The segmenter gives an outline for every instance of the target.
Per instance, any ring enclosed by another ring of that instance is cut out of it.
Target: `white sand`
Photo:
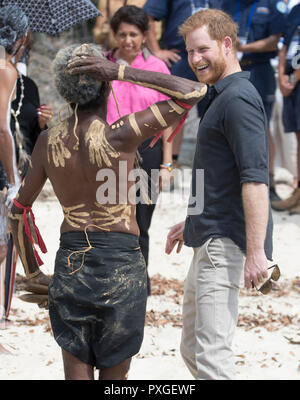
[[[235,337],[233,348],[235,354],[237,379],[272,380],[288,379],[295,380],[300,378],[300,344],[291,344],[288,338],[300,343],[300,335],[299,331],[300,315],[299,297],[300,293],[299,249],[300,237],[300,216],[289,216],[285,213],[274,213],[274,258],[280,265],[282,274],[278,288],[272,295],[264,296],[242,290],[240,298],[240,318]],[[13,380],[17,379],[42,380],[64,379],[60,349],[53,338],[48,320],[48,312],[40,309],[35,305],[23,302],[17,296],[23,292],[17,292],[13,298],[10,319],[13,323],[5,329],[0,330],[0,343],[10,354],[0,354],[0,379]],[[181,295],[177,305],[174,301],[174,292],[169,291],[162,295],[151,296],[148,302],[147,311],[162,312],[161,320],[154,326],[146,324],[144,341],[140,352],[133,360],[128,379],[149,380],[162,379],[173,380],[192,379],[179,354],[181,328],[170,323],[163,323],[164,315],[178,317],[181,312]],[[182,282],[187,272],[193,251],[185,247],[179,255],[167,256],[164,252],[165,239],[170,226],[184,219],[186,212],[186,196],[182,199],[177,188],[170,204],[158,204],[154,216],[150,234],[151,240],[149,271],[151,277],[159,274],[168,279],[176,279]],[[42,257],[45,263],[41,270],[48,274],[52,274],[55,255],[58,245],[60,223],[62,219],[62,213],[57,201],[48,197],[46,202],[37,201],[34,207],[37,223],[48,248],[48,253]],[[24,276],[22,267],[18,264],[17,272]]]

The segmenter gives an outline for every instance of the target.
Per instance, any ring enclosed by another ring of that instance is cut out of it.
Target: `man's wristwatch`
[[[170,172],[172,171],[172,167],[173,167],[172,163],[164,163],[160,165],[160,168],[165,169],[166,169]]]

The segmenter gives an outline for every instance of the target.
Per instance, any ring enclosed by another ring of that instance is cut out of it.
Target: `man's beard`
[[[211,71],[208,76],[206,80],[205,78],[205,82],[201,82],[211,85],[213,85],[218,81],[219,81],[222,76],[223,75],[226,68],[226,63],[224,58],[222,54],[221,53],[219,59],[209,64],[209,67]]]

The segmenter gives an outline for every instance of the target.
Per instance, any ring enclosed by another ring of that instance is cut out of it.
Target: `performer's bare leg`
[[[65,377],[66,380],[94,380],[94,367],[81,361],[70,353],[62,349]],[[99,380],[127,380],[127,377],[131,361],[130,357],[118,365],[113,367],[107,368],[103,368],[99,373]]]
[[[76,357],[74,356],[70,353],[64,350],[62,350],[63,361],[64,365],[65,380],[94,380],[94,370],[93,366],[90,365],[83,362]]]
[[[118,365],[113,367],[101,369],[99,373],[99,380],[127,380],[128,372],[130,367],[131,359],[132,358],[129,358],[124,361]]]

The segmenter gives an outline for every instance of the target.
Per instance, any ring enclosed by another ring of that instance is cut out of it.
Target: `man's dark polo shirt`
[[[256,89],[249,81],[250,72],[239,72],[228,76],[218,82],[211,88],[214,98],[199,124],[192,176],[192,196],[196,195],[196,169],[204,169],[204,210],[197,215],[191,215],[190,211],[185,223],[184,238],[186,246],[198,247],[204,244],[210,237],[227,237],[233,240],[245,254],[246,248],[246,242],[245,221],[241,196],[242,184],[248,182],[255,182],[268,184],[269,177],[268,170],[268,154],[267,121],[262,101]],[[266,257],[272,260],[272,231],[273,227],[271,209],[269,207],[269,218],[265,246]],[[201,196],[201,185],[197,189]]]

